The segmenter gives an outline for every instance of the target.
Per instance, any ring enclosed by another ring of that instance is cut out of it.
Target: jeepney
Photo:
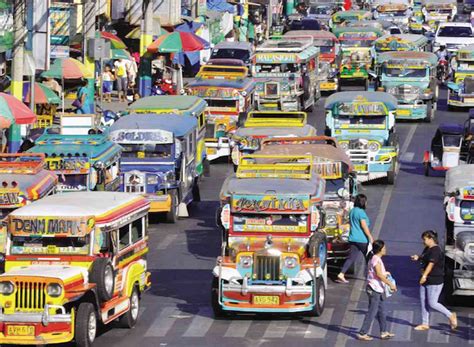
[[[436,55],[430,52],[386,52],[379,55],[377,70],[379,88],[396,97],[398,101],[398,106],[396,112],[396,119],[417,120],[423,119],[428,123],[433,119],[437,108],[438,90],[438,86],[436,76],[437,59]]]
[[[329,28],[329,24],[333,13],[340,5],[332,0],[320,0],[316,1],[310,1],[308,15],[309,18],[313,18],[319,21],[322,26],[326,27],[327,31]]]
[[[395,97],[387,93],[381,92],[339,92],[328,97],[325,104],[326,114],[326,135],[336,138],[341,148],[345,150],[351,160],[361,182],[385,177],[388,184],[394,184],[397,166],[399,147],[397,136],[395,130],[395,114],[397,107],[397,101]]]
[[[129,193],[142,193],[150,202],[150,212],[165,213],[167,222],[176,222],[178,217],[188,215],[186,205],[194,200],[199,200],[199,193],[198,180],[200,175],[197,171],[197,121],[195,117],[170,114],[158,117],[153,114],[131,114],[121,118],[110,127],[110,139],[121,146],[123,150],[120,165],[120,190]]]
[[[312,156],[313,166],[317,174],[326,180],[326,189],[322,206],[324,221],[321,230],[326,234],[328,241],[328,261],[335,263],[341,263],[346,259],[350,251],[348,240],[350,226],[349,213],[353,206],[352,199],[357,195],[358,187],[358,181],[351,162],[344,150],[340,148],[334,138],[323,136],[300,138],[290,138],[286,137],[263,140],[261,147],[255,154],[265,156],[283,155],[296,157],[309,154]]]
[[[316,129],[307,123],[307,114],[303,112],[283,112],[261,111],[254,111],[249,113],[247,119],[244,124],[240,127],[232,134],[230,143],[231,147],[231,156],[235,171],[240,161],[241,156],[251,154],[260,148],[260,144],[263,139],[277,137],[306,137],[316,135]]]
[[[454,21],[454,19],[457,14],[457,0],[424,0],[422,4],[422,11],[424,16],[424,20],[427,27],[430,32],[434,32],[438,29],[438,24],[442,22],[449,22]]]
[[[314,31],[290,31],[284,34],[285,38],[299,37],[300,38],[307,36],[313,37],[313,45],[319,49],[320,53],[320,57],[318,77],[320,90],[321,92],[334,91],[338,90],[338,69],[340,61],[341,53],[337,38],[331,32],[322,30]]]
[[[341,27],[333,30],[333,32],[340,42],[342,51],[342,61],[339,70],[340,85],[342,85],[344,81],[362,81],[367,89],[369,85],[369,71],[371,68],[373,63],[372,48],[373,42],[383,35],[382,31],[378,29],[370,27]]]
[[[206,129],[205,140],[207,160],[211,161],[222,157],[226,157],[230,155],[230,150],[228,133],[235,130],[240,123],[244,120],[248,112],[252,110],[254,97],[255,83],[251,78],[247,78],[247,68],[241,67],[240,69],[241,73],[240,78],[230,79],[218,79],[215,74],[209,79],[209,73],[205,76],[190,82],[187,86],[186,91],[189,95],[194,95],[202,98],[207,102],[206,115]],[[218,70],[222,68],[228,69],[228,67],[222,67],[218,66]]]
[[[474,45],[470,45],[459,49],[456,56],[452,82],[447,82],[448,92],[447,103],[449,107],[467,107],[471,108],[474,107]]]
[[[410,16],[409,23],[409,32],[413,34],[424,34],[425,31],[424,26],[424,16],[423,12],[422,7],[421,5],[415,5],[414,7],[413,5],[412,15]]]
[[[319,229],[321,222],[321,204],[324,197],[325,182],[313,171],[311,156],[274,158],[274,163],[260,163],[261,158],[267,160],[266,156],[246,156],[241,158],[238,172],[225,180],[220,193],[221,206],[218,212],[218,224],[224,233],[221,254],[213,270],[212,295],[212,306],[216,317],[222,316],[229,312],[278,313],[290,313],[305,312],[313,316],[320,316],[324,311],[327,283],[327,252],[326,237]]]
[[[389,34],[381,37],[374,42],[375,56],[375,63],[379,62],[378,61],[378,56],[382,53],[386,52],[401,51],[412,51],[421,52],[428,51],[429,40],[423,35],[407,34],[395,34],[393,35]]]
[[[410,9],[411,5],[409,0],[375,0],[372,4],[373,11],[373,15],[374,19],[383,21],[387,21],[399,27],[403,32],[407,32],[408,30],[409,19],[411,15],[412,11]]]
[[[256,83],[255,102],[258,110],[280,110],[287,111],[312,110],[320,95],[318,76],[319,56],[319,49],[314,47],[312,38],[308,37],[304,39],[295,39],[267,40],[261,45],[257,47],[252,66],[252,75]]]
[[[45,153],[45,168],[53,172],[58,175],[59,181],[57,187],[57,192],[86,191],[117,191],[120,185],[119,168],[119,163],[122,149],[120,146],[109,140],[106,134],[82,135],[67,135],[53,134],[46,132],[37,139],[34,146],[27,151],[29,153]]]
[[[474,270],[474,164],[463,165],[449,169],[446,174],[444,194],[445,192],[445,202],[447,225],[446,243],[444,248],[446,277],[445,282],[448,298],[449,299],[455,296],[468,296],[472,297],[474,294],[474,278],[473,274]]]
[[[32,154],[25,153],[21,154],[0,154],[0,180],[2,183],[0,190],[0,220],[13,210],[49,195],[55,193],[58,181],[58,177],[53,173],[44,169],[45,159],[44,154]],[[4,245],[0,242],[0,248]]]
[[[206,124],[205,113],[207,105],[203,99],[195,96],[185,95],[167,95],[165,96],[150,96],[139,99],[130,105],[129,108],[130,113],[143,114],[176,114],[196,117],[198,121],[197,152],[196,163],[196,169],[199,174],[207,174],[209,170],[209,162],[206,157],[205,142]]]
[[[252,55],[254,54],[254,48],[253,44],[249,42],[242,41],[230,42],[224,41],[215,45],[211,53],[210,59],[237,59],[241,61],[250,69]]]
[[[329,25],[332,31],[340,26],[345,26],[348,22],[359,21],[372,20],[372,14],[370,11],[360,10],[350,10],[348,11],[339,11],[332,15]]]
[[[147,270],[146,255],[148,251],[147,218],[148,202],[140,196],[115,192],[74,192],[67,194],[57,194],[49,196],[13,211],[7,218],[7,243],[5,261],[5,272],[0,277],[0,344],[39,345],[72,342],[78,347],[91,347],[100,324],[108,324],[117,320],[122,327],[131,328],[136,324],[140,307],[140,298],[144,291],[150,287],[150,274]]]

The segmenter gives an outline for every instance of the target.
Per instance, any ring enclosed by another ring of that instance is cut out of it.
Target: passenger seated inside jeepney
[[[172,144],[120,144],[123,148],[122,157],[126,157],[131,158],[129,157],[148,158],[171,158],[172,148]]]

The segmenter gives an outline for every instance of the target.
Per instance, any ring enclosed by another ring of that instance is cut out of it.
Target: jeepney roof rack
[[[248,155],[246,156],[242,156],[236,174],[236,178],[274,178],[297,179],[304,179],[309,180],[312,176],[312,156],[310,155],[293,156],[285,155],[277,156],[255,155]]]
[[[259,111],[249,112],[246,120],[243,127],[266,127],[270,126],[275,127],[293,127],[297,126],[302,127],[307,123],[307,114],[304,112],[292,112]]]
[[[18,153],[14,154],[0,154],[0,174],[35,174],[41,171],[43,168],[45,160],[45,155],[42,153]]]
[[[242,66],[210,65],[206,64],[201,67],[196,77],[202,79],[245,79],[248,75],[248,67]]]
[[[258,52],[299,52],[305,50],[313,45],[313,39],[310,35],[306,37],[302,37],[297,39],[293,38],[289,39],[284,37],[279,40],[269,40],[265,41],[262,45],[257,47],[256,50]]]
[[[262,140],[262,149],[266,145],[274,145],[295,144],[324,144],[333,146],[337,148],[337,143],[335,138],[327,136],[311,136],[307,137],[277,137],[265,139]]]

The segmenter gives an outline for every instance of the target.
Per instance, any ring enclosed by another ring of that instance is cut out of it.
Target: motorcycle
[[[437,67],[437,79],[443,84],[445,83],[449,76],[449,63],[447,59],[442,58],[440,59],[439,59]]]
[[[98,112],[101,116],[101,128],[109,127],[113,124],[120,118],[126,114],[123,112],[115,112],[111,110],[104,110],[98,105],[96,105]]]

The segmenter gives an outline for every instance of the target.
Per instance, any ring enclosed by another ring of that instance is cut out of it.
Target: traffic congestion
[[[141,25],[124,31],[105,12],[106,24],[97,23],[91,37],[84,28],[79,40],[68,40],[68,56],[51,59],[46,68],[21,78],[20,88],[14,77],[18,48],[11,48],[12,59],[5,62],[13,77],[10,85],[0,92],[0,124],[3,134],[0,158],[0,214],[0,345],[151,346],[307,346],[324,343],[334,346],[376,344],[429,346],[474,344],[474,14],[470,0],[367,0],[243,1],[207,0],[207,17],[202,9],[184,14],[187,2],[181,2],[177,25],[165,25],[164,19],[148,23],[154,12],[143,7]],[[222,22],[212,29],[210,17]],[[12,14],[20,7],[15,1]]]

